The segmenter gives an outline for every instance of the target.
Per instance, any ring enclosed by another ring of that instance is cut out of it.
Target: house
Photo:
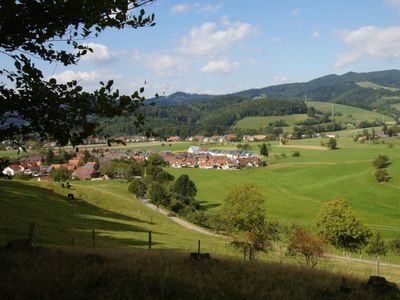
[[[254,135],[254,141],[265,141],[267,137],[266,135]]]
[[[29,175],[36,176],[38,175],[40,170],[40,166],[36,163],[25,163],[20,165],[24,168],[23,173]]]
[[[172,136],[168,138],[167,141],[168,142],[177,142],[181,141],[181,138],[178,136]]]
[[[336,135],[334,134],[327,134],[326,137],[331,138],[336,138]]]
[[[224,137],[223,137],[225,141],[230,142],[237,140],[239,138],[235,135],[231,134],[226,134],[228,135],[224,135]]]
[[[200,147],[198,146],[191,146],[189,147],[187,152],[191,154],[196,154],[200,153]]]
[[[205,137],[201,135],[196,135],[194,138],[194,140],[196,140],[200,142],[203,142]]]
[[[2,171],[3,174],[7,176],[15,176],[15,175],[24,171],[24,169],[21,165],[15,164],[11,164]]]
[[[87,162],[86,164],[80,167],[75,170],[74,171],[71,176],[73,179],[88,180],[97,177],[98,173],[97,171],[98,167],[98,164],[95,162]]]

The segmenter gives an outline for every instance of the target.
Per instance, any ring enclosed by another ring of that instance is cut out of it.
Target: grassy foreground
[[[373,289],[366,286],[365,282],[349,276],[345,277],[337,274],[290,265],[283,265],[276,263],[246,262],[221,258],[204,261],[192,261],[184,254],[168,251],[98,251],[94,252],[74,251],[58,251],[46,249],[35,249],[30,251],[13,253],[4,250],[0,251],[0,299],[178,299],[364,299],[399,299],[398,294],[377,294]],[[342,292],[340,288],[343,284],[352,289],[349,294]]]

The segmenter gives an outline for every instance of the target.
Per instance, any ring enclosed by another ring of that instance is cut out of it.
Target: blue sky
[[[90,89],[96,87],[99,81],[114,78],[116,85],[127,94],[147,82],[146,95],[169,94],[178,91],[219,94],[289,82],[304,81],[332,73],[341,74],[351,71],[360,72],[400,68],[400,0],[380,0],[282,1],[258,0],[236,1],[232,0],[180,1],[158,0],[145,8],[148,13],[155,13],[157,26],[149,28],[106,31],[98,38],[89,41],[96,53],[82,59],[78,65],[70,67],[54,66],[47,67],[47,76],[53,76],[59,80],[79,79],[82,85]]]

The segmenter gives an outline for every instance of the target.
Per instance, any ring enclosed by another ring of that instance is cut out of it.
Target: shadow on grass
[[[222,204],[214,203],[207,203],[209,202],[202,200],[204,201],[199,201],[200,205],[202,209],[206,210],[218,207]]]
[[[0,180],[0,209],[2,216],[0,223],[0,241],[6,242],[13,239],[26,238],[29,224],[33,221],[36,225],[35,242],[42,244],[68,245],[74,237],[76,244],[90,244],[92,231],[95,230],[96,239],[105,245],[114,244],[123,244],[131,246],[147,246],[147,233],[151,228],[148,221],[104,210],[81,199],[67,200],[67,198],[48,189],[20,182]],[[153,234],[159,233],[152,230]]]

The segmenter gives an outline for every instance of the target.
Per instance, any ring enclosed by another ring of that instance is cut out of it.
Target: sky
[[[78,79],[82,85],[88,89],[98,88],[98,82],[114,79],[115,85],[124,93],[131,93],[146,82],[146,96],[151,98],[155,93],[168,95],[177,91],[193,93],[224,94],[252,88],[257,88],[284,83],[306,81],[329,74],[343,74],[350,71],[363,72],[400,68],[400,0],[328,0],[324,1],[306,0],[301,1],[289,0],[276,1],[268,0],[220,0],[189,1],[157,0],[152,4],[145,7],[146,13],[155,13],[156,26],[137,29],[107,30],[97,38],[87,41],[95,52],[86,56],[75,66],[52,65],[44,67],[46,76],[55,78],[59,81]]]

